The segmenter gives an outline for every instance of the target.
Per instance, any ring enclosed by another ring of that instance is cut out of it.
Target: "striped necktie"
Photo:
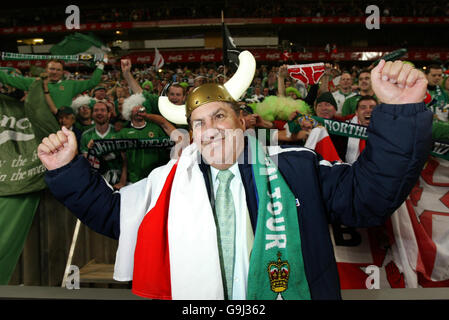
[[[222,274],[224,274],[224,281],[225,297],[232,298],[233,276],[235,248],[235,208],[233,198],[230,189],[230,183],[234,175],[231,171],[227,170],[219,171],[217,177],[219,181],[219,184],[217,192],[215,206],[218,230],[218,237]]]

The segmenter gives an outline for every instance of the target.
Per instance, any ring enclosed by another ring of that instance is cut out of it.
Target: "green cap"
[[[97,90],[105,90],[107,89],[103,86],[99,85],[95,87],[93,91],[93,95]]]

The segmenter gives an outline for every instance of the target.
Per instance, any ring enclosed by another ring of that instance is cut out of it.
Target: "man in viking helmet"
[[[148,177],[115,193],[98,176],[90,172],[88,163],[83,157],[75,157],[76,141],[70,131],[64,130],[44,139],[38,148],[38,155],[48,170],[45,180],[55,197],[65,204],[79,219],[96,231],[119,240],[114,275],[115,280],[133,281],[133,293],[155,299],[341,299],[339,280],[328,224],[336,222],[355,227],[380,225],[404,201],[417,179],[430,152],[432,115],[423,104],[427,81],[421,72],[401,62],[380,62],[372,72],[373,90],[382,103],[372,112],[367,146],[354,165],[334,164],[324,160],[311,149],[297,147],[263,146],[252,136],[244,134],[244,121],[236,103],[250,84],[255,70],[255,60],[247,50],[239,55],[240,64],[236,73],[225,85],[205,84],[193,90],[187,98],[185,108],[160,110],[171,122],[186,121],[192,133],[193,142],[183,150],[180,158],[171,160],[164,166],[154,169]]]

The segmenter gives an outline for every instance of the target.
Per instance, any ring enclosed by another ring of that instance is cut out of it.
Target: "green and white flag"
[[[37,150],[38,142],[35,135],[31,121],[25,114],[25,108],[23,103],[13,98],[4,95],[0,95],[0,154],[2,155],[0,159],[0,196],[23,194],[40,190],[45,189],[45,184],[43,180],[43,175],[45,169],[37,156]]]
[[[45,169],[37,156],[37,147],[43,136],[57,129],[58,125],[43,101],[42,84],[38,82],[30,87],[29,93],[33,98],[28,97],[25,104],[12,97],[0,94],[0,225],[0,285],[7,285],[13,272],[21,253],[40,198],[40,191],[46,187],[43,177]]]
[[[24,194],[41,190],[46,187],[43,176],[46,169],[42,164],[37,156],[37,148],[42,138],[59,129],[59,125],[54,117],[49,110],[45,102],[40,81],[36,81],[30,87],[25,103],[21,102],[14,98],[1,94],[0,95],[0,196],[4,196]]]
[[[86,53],[100,56],[101,55],[112,51],[106,46],[97,38],[92,34],[87,35],[76,32],[67,36],[59,43],[51,47],[50,51],[52,55],[75,55],[83,53]]]

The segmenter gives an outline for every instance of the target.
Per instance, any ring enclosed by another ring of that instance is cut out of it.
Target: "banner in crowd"
[[[289,57],[294,61],[298,62],[337,61],[375,61],[390,52],[383,49],[372,49],[369,51],[342,51],[335,53],[328,53],[323,50],[316,49],[308,52],[293,52],[289,53]],[[183,63],[212,62],[221,63],[223,60],[223,54],[222,50],[205,49],[203,50],[185,50],[181,51],[167,50],[159,50],[164,57],[165,64],[176,63]],[[401,58],[411,61],[432,61],[439,60],[444,61],[449,60],[449,50],[437,50],[430,49],[425,51],[415,50],[410,50]],[[283,63],[283,51],[275,49],[250,49],[257,62],[276,62]],[[154,51],[143,51],[124,55],[122,58],[130,59],[133,65],[147,64],[151,65],[156,57]],[[32,65],[45,66],[46,61],[43,57],[41,60],[27,60],[24,57],[20,60],[10,60],[0,61],[0,67],[24,68],[28,68]],[[69,61],[65,65],[69,67],[77,66],[80,63],[76,61]],[[85,56],[91,60],[92,56]],[[101,60],[101,57],[93,59]],[[120,63],[118,58],[116,64]]]
[[[26,116],[24,104],[16,99],[0,94],[0,152],[1,156],[0,161],[0,196],[24,194],[44,189],[46,184],[43,180],[43,175],[46,169],[41,163],[37,155],[37,149],[38,143],[30,119]]]
[[[113,152],[117,152],[135,149],[163,148],[170,148],[174,146],[175,142],[170,140],[170,138],[165,138],[139,139],[110,139],[94,140],[93,147],[89,149],[88,154],[88,159],[94,169],[100,169],[102,158],[101,156]]]
[[[343,136],[361,139],[368,139],[367,131],[367,127],[365,126],[353,123],[342,121],[333,120],[321,118],[316,116],[311,117],[324,126],[329,133]],[[436,157],[445,159],[449,161],[449,141],[439,140],[433,140],[433,146],[431,151],[431,155]],[[294,122],[289,122],[289,125],[294,125]]]

